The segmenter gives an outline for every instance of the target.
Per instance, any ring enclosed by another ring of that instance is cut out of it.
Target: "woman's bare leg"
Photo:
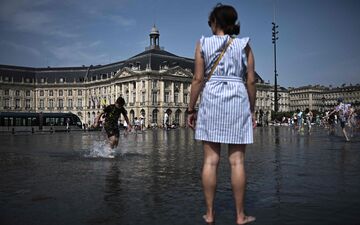
[[[246,145],[240,145],[231,144],[229,147],[229,162],[231,166],[231,180],[236,210],[237,224],[243,224],[251,222],[255,220],[255,217],[246,216],[244,210],[244,201],[246,185],[246,178],[244,160],[245,162],[245,151]]]
[[[205,221],[209,223],[214,221],[214,201],[216,188],[217,176],[217,169],[219,164],[220,156],[220,143],[204,142],[204,159],[202,173],[202,182],[206,205],[206,214],[204,217]]]

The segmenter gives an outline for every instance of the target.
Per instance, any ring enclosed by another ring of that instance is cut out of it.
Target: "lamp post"
[[[278,36],[277,36],[279,32],[277,31],[278,25],[277,26],[275,22],[272,22],[272,42],[274,46],[274,77],[275,75],[274,82],[274,111],[277,112],[278,110],[278,102],[277,85],[277,75],[278,77],[277,71],[276,54],[276,41],[278,40]]]

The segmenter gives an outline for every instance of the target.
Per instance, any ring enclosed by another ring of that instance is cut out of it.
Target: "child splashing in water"
[[[105,119],[104,128],[108,137],[109,142],[110,144],[110,148],[113,149],[117,147],[118,146],[119,138],[119,132],[118,121],[120,117],[121,113],[123,115],[125,120],[128,125],[127,129],[128,129],[129,132],[132,129],[127,116],[127,112],[124,107],[125,103],[125,100],[121,97],[120,97],[116,100],[115,104],[108,105],[108,106],[104,108],[103,112],[99,115],[96,118],[93,126],[98,127],[100,123],[100,119],[103,115]]]

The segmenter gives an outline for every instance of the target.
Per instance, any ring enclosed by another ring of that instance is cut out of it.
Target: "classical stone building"
[[[193,59],[178,56],[164,50],[160,45],[158,29],[154,26],[149,34],[150,44],[145,51],[126,60],[105,65],[74,67],[36,68],[4,65],[0,65],[0,111],[51,112],[70,112],[78,115],[82,122],[86,124],[91,124],[104,105],[113,104],[118,96],[123,96],[126,102],[126,108],[131,121],[136,117],[145,117],[145,126],[154,125],[162,126],[165,112],[169,114],[170,122],[184,127],[187,115],[186,111],[189,101],[190,87],[193,75],[194,61]],[[259,83],[263,83],[262,79],[256,74]]]
[[[160,33],[154,25],[150,34],[150,45],[145,51],[126,60],[106,65],[58,68],[36,68],[0,65],[0,111],[58,112],[70,112],[79,116],[83,123],[91,124],[104,105],[114,103],[117,97],[121,96],[125,98],[126,106],[130,120],[136,117],[144,117],[146,126],[153,124],[162,125],[165,111],[169,114],[171,123],[185,124],[186,110],[189,100],[189,94],[193,71],[194,60],[175,55],[160,48],[159,41]]]
[[[352,104],[354,107],[359,108],[360,104],[360,84],[355,85],[343,85],[340,87],[327,87],[319,85],[312,86],[312,85],[296,88],[289,88],[290,104],[290,111],[295,111],[296,109],[305,110],[307,107],[311,110],[316,110],[321,112],[325,111],[332,110],[337,103],[338,98],[342,98],[344,102]]]

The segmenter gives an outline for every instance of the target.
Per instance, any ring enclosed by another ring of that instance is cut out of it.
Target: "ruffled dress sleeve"
[[[240,40],[240,44],[242,51],[241,49],[242,58],[244,65],[247,66],[247,58],[245,48],[248,43],[249,43],[250,39],[249,37],[243,37],[245,38],[241,38]]]

